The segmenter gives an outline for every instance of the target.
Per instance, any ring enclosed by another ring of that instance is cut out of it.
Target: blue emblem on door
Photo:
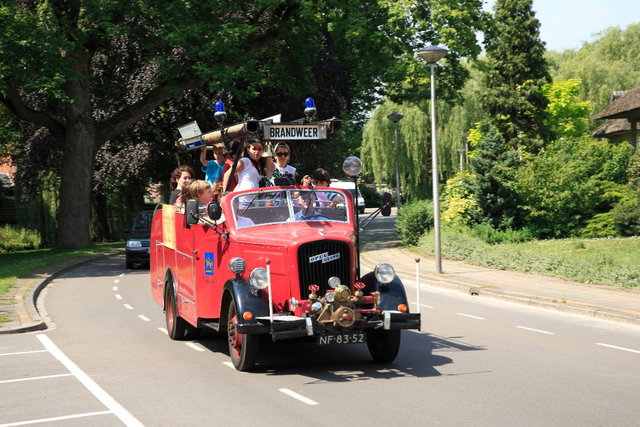
[[[204,255],[204,271],[205,275],[214,275],[214,253],[210,252],[205,252]]]

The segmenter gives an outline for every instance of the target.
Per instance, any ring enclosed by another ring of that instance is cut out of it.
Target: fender
[[[268,297],[265,291],[256,289],[250,285],[249,281],[241,278],[234,278],[227,281],[224,286],[223,294],[232,294],[235,301],[237,311],[240,316],[245,312],[249,311],[253,313],[253,319],[249,321],[242,319],[242,324],[256,324],[256,317],[265,316],[269,316]],[[224,297],[221,313],[221,317],[226,317],[226,312],[224,309],[229,298]]]
[[[396,275],[393,280],[393,281],[387,284],[382,284],[376,280],[374,272],[370,272],[361,277],[360,281],[366,285],[365,294],[369,294],[372,292],[377,291],[381,293],[380,298],[380,306],[386,310],[397,310],[398,305],[403,304],[409,307],[404,286],[400,278]]]

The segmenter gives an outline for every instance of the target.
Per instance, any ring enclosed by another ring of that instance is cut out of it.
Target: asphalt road
[[[40,333],[0,337],[0,426],[43,420],[43,425],[107,426],[138,423],[149,426],[200,425],[278,426],[309,425],[400,425],[583,426],[588,425],[637,426],[640,418],[637,395],[640,385],[640,328],[474,297],[429,287],[421,292],[423,332],[404,331],[400,354],[394,363],[387,365],[373,363],[364,345],[318,347],[312,344],[274,344],[265,341],[259,367],[254,373],[237,373],[230,364],[224,339],[212,337],[190,342],[171,341],[166,334],[162,311],[150,297],[147,270],[125,270],[123,257],[115,257],[82,267],[54,281],[43,297],[51,328]],[[407,283],[409,297],[415,301],[413,284]]]

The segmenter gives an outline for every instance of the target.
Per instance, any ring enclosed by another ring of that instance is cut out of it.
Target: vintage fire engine
[[[195,201],[188,201],[183,213],[168,204],[156,210],[152,224],[150,256],[151,288],[153,298],[164,309],[168,334],[174,340],[196,338],[203,327],[227,334],[230,357],[237,370],[251,370],[259,355],[259,342],[263,335],[275,341],[294,339],[315,339],[318,345],[366,343],[374,361],[392,362],[398,353],[402,329],[420,329],[419,313],[411,313],[403,285],[390,263],[380,262],[371,273],[360,274],[358,241],[359,220],[350,191],[328,187],[277,186],[229,193],[220,202],[209,205],[207,215],[200,214]],[[327,135],[326,122],[279,124],[278,134],[264,132],[265,126],[259,123],[249,133],[264,140],[276,140],[281,133],[289,142],[296,133],[306,139],[315,134]],[[345,168],[358,169],[358,158],[349,158]],[[383,206],[383,214],[389,214],[390,206]]]

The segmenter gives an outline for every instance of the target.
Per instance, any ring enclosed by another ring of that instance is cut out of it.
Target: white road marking
[[[6,424],[0,424],[0,427],[18,426],[25,425],[65,420],[79,418],[101,415],[113,414],[111,411],[101,411],[99,412],[93,412],[63,416],[48,418],[38,419],[19,422],[10,423]]]
[[[280,388],[279,391],[304,403],[310,405],[318,405],[318,402],[312,400],[293,391],[285,388]]]
[[[479,320],[486,320],[484,319],[486,318],[477,316],[464,313],[461,313],[459,312],[455,314],[462,316]]]
[[[114,286],[112,287],[113,291],[118,291],[118,287],[116,286]]]
[[[225,365],[228,367],[230,367],[230,368],[235,370],[235,368],[232,362],[228,361],[223,362],[221,363]]]
[[[122,300],[122,296],[119,294],[115,294],[115,298],[119,300]]]
[[[195,350],[200,352],[204,352],[206,350],[200,346],[197,345],[193,343],[187,342],[188,343],[183,343],[187,346]]]
[[[26,351],[20,352],[6,353],[0,354],[0,356],[19,355],[26,354],[39,353],[43,352],[47,352],[47,350],[36,350],[32,351]]]
[[[21,378],[17,379],[5,380],[0,381],[0,384],[9,383],[37,380],[55,378],[72,376],[72,374],[56,374],[58,375],[53,375],[34,377]]]
[[[433,306],[425,304],[420,304],[420,307],[427,308],[434,308]]]
[[[138,317],[144,321],[148,321],[146,322],[150,321],[150,319],[143,315],[139,314]]]
[[[119,277],[121,277],[125,275],[125,273],[121,273],[120,275],[119,273]]]
[[[43,334],[37,334],[36,336],[42,343],[47,350],[57,359],[104,405],[127,426],[144,426],[138,420],[116,401],[108,394],[93,380],[62,352],[53,342],[49,337]]]
[[[126,304],[123,304],[124,307],[130,310],[131,310],[135,309],[130,305],[125,303]]]
[[[168,330],[167,329],[162,327],[158,327],[157,329],[165,334],[168,334]]]
[[[120,280],[119,279],[115,279],[113,283],[115,284],[119,283]]]
[[[547,331],[531,328],[523,326],[518,326],[516,327],[521,329],[535,332],[549,335],[553,335],[556,333]]]
[[[614,349],[621,350],[634,353],[640,354],[640,351],[618,346],[602,343],[596,343],[596,345],[597,345]]]

